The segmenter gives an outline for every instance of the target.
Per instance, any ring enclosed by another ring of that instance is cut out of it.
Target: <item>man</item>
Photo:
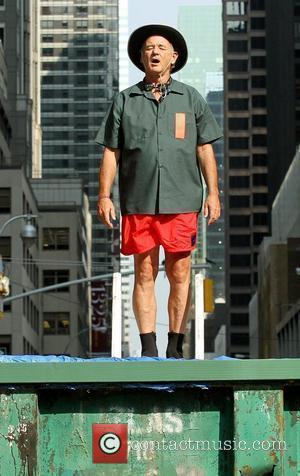
[[[128,53],[131,60],[145,75],[143,81],[117,94],[97,134],[96,142],[105,146],[102,163],[99,172],[99,182],[98,217],[111,229],[116,218],[114,205],[110,197],[112,185],[119,166],[120,203],[122,218],[122,239],[121,252],[126,255],[134,254],[135,280],[133,295],[133,308],[139,329],[143,356],[157,356],[156,335],[156,304],[154,286],[159,264],[159,245],[164,246],[166,274],[170,283],[170,292],[168,304],[169,322],[167,357],[182,358],[182,348],[188,311],[191,261],[191,251],[196,247],[197,221],[202,205],[202,195],[201,170],[207,185],[208,194],[204,204],[204,216],[208,218],[208,225],[213,223],[220,217],[220,208],[216,162],[211,143],[221,137],[221,132],[207,104],[195,89],[171,78],[171,71],[176,72],[186,64],[188,52],[185,40],[176,29],[164,25],[146,25],[133,32],[128,41]]]

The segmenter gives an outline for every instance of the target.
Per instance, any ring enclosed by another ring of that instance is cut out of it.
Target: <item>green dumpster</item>
[[[106,475],[155,476],[235,476],[300,475],[300,359],[184,361],[185,360],[148,359],[99,359],[67,361],[1,362],[0,383],[1,387],[0,398],[0,476],[54,475],[59,476],[83,475],[90,476]]]

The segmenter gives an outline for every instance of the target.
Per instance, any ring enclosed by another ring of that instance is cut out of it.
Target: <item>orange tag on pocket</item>
[[[175,138],[179,139],[183,139],[185,138],[186,126],[186,114],[184,113],[175,113]]]

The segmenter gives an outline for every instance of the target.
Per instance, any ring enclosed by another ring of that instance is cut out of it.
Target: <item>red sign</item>
[[[128,424],[93,424],[92,428],[93,440],[93,463],[128,463]]]

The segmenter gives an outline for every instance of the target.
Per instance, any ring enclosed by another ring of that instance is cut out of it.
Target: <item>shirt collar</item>
[[[172,78],[172,81],[169,87],[169,92],[181,94],[184,94],[184,90],[181,82],[177,81]],[[132,86],[129,93],[130,96],[147,94],[147,93],[143,88],[143,81],[140,81],[140,82]]]

